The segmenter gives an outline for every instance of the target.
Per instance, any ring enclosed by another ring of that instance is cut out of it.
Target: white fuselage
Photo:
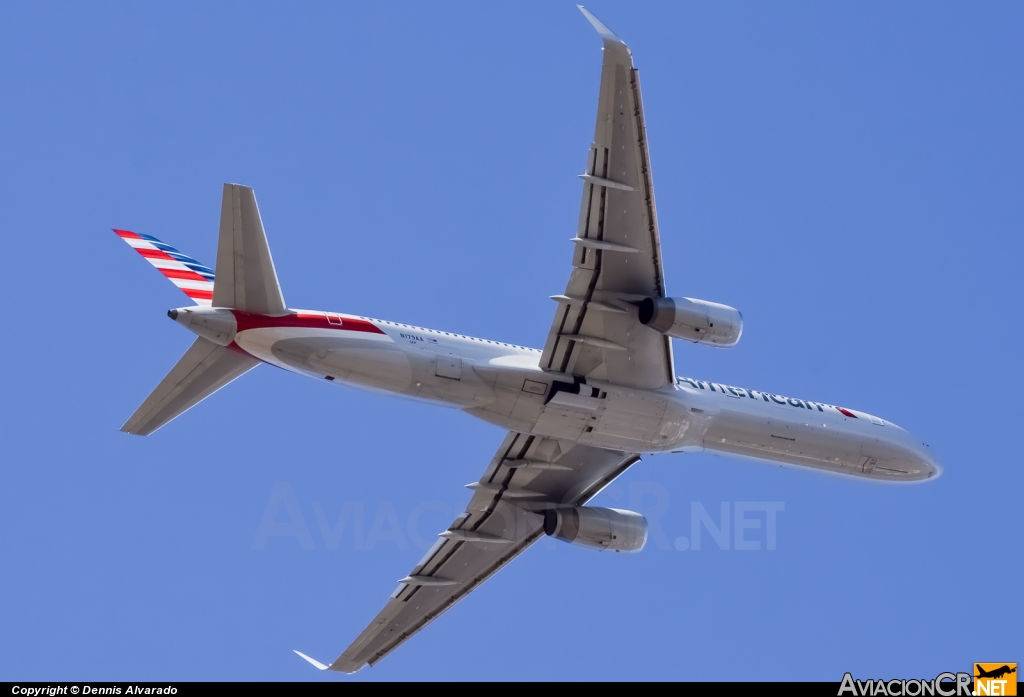
[[[212,308],[187,308],[180,312],[191,319],[177,319],[200,335],[241,350],[269,364],[317,378],[457,407],[502,428],[607,449],[639,453],[710,450],[886,481],[920,481],[937,475],[940,469],[923,446],[897,425],[859,411],[686,378],[658,390],[646,390],[543,371],[538,367],[540,350],[357,316],[297,310],[284,317],[270,317]]]

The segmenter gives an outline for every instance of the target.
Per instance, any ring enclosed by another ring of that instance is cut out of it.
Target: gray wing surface
[[[425,556],[399,584],[382,611],[329,668],[336,671],[353,672],[368,664],[373,665],[473,590],[524,550],[543,534],[543,511],[550,507],[585,503],[639,459],[639,455],[565,443],[552,439],[509,432],[480,481],[468,486],[475,491],[466,510],[451,524]]]
[[[559,303],[540,362],[543,369],[608,381],[627,386],[654,390],[674,381],[670,338],[640,324],[634,302],[647,297],[664,297],[666,293],[653,188],[638,76],[628,47],[590,13],[580,8],[604,40],[603,61],[595,136],[587,160],[578,228],[574,244],[573,267],[564,295],[553,296]]]
[[[200,336],[143,403],[122,427],[122,431],[137,435],[148,435],[161,427],[235,379],[258,365],[260,361],[247,355],[216,344]]]

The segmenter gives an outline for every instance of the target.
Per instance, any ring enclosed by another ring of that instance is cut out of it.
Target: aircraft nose
[[[886,438],[879,438],[867,453],[871,458],[868,465],[874,468],[869,476],[876,479],[894,482],[922,482],[937,478],[942,470],[927,446],[919,442],[901,428],[895,426],[886,433]]]
[[[926,473],[925,479],[935,479],[942,475],[942,468],[940,464],[925,451],[920,459]]]
[[[922,444],[907,448],[903,458],[909,472],[908,481],[924,481],[937,478],[942,472],[942,468],[932,456],[927,447]]]

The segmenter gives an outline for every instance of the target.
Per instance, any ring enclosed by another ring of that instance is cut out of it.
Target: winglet
[[[581,11],[597,32],[605,41],[619,44],[626,48],[626,44],[610,30],[597,18],[582,5],[577,5],[578,9]]]
[[[321,671],[330,669],[328,665],[325,665],[314,659],[297,650],[293,650],[296,654],[314,666]]]

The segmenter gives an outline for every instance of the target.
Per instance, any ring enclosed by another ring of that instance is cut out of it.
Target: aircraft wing
[[[353,673],[368,664],[374,664],[473,590],[538,539],[543,533],[543,510],[562,504],[583,504],[639,459],[635,454],[603,450],[510,431],[480,481],[468,486],[474,490],[470,503],[396,589],[382,611],[336,661],[327,667],[300,653],[302,657],[319,668]]]
[[[552,298],[559,302],[540,362],[543,369],[608,381],[627,386],[652,390],[675,381],[670,338],[639,323],[635,301],[666,295],[655,203],[638,76],[628,47],[584,8],[579,8],[603,38],[604,49],[596,128],[583,176],[583,193],[571,274],[565,292]]]

